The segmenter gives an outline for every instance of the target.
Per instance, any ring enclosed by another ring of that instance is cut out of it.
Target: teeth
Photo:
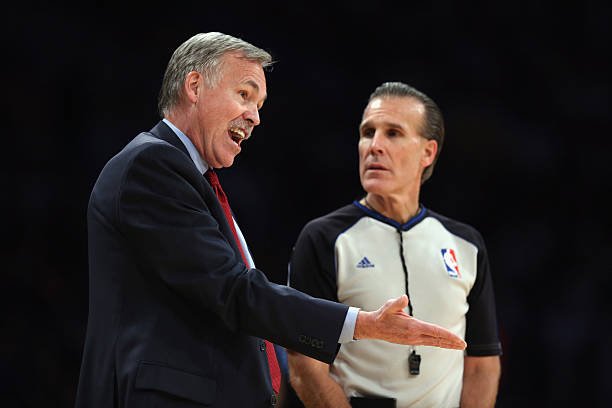
[[[246,138],[246,134],[245,133],[242,129],[236,128],[232,128],[228,130],[234,136],[240,139],[244,139]]]

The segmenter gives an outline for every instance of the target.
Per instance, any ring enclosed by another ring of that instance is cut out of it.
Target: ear
[[[203,78],[201,74],[196,71],[191,71],[186,77],[184,83],[184,89],[187,99],[191,104],[195,104],[198,100],[202,91],[203,82]]]
[[[423,151],[423,155],[421,159],[421,163],[424,168],[432,164],[435,160],[438,148],[438,143],[434,140],[426,140]]]

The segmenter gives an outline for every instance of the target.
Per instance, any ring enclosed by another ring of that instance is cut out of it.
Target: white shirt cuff
[[[343,326],[338,342],[339,343],[347,343],[353,341],[354,333],[356,322],[357,316],[360,310],[359,308],[353,307],[349,307]]]

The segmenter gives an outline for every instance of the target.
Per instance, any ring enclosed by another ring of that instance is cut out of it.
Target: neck
[[[399,223],[403,224],[407,222],[415,216],[419,210],[418,194],[414,197],[410,197],[407,201],[404,197],[384,196],[368,193],[365,198],[361,200],[362,204]]]
[[[204,150],[203,141],[198,137],[195,136],[199,134],[198,129],[194,128],[193,125],[194,121],[189,118],[187,114],[180,110],[176,109],[176,110],[170,112],[164,117],[168,120],[189,138],[200,155],[206,161]]]

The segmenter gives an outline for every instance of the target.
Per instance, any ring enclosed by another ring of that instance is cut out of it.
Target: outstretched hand
[[[466,346],[466,342],[453,333],[439,326],[421,321],[410,316],[403,311],[408,306],[408,298],[405,294],[400,297],[387,301],[381,308],[373,312],[360,311],[358,315],[354,333],[354,339],[377,339],[399,344],[412,345],[424,345],[450,349],[463,350]]]

